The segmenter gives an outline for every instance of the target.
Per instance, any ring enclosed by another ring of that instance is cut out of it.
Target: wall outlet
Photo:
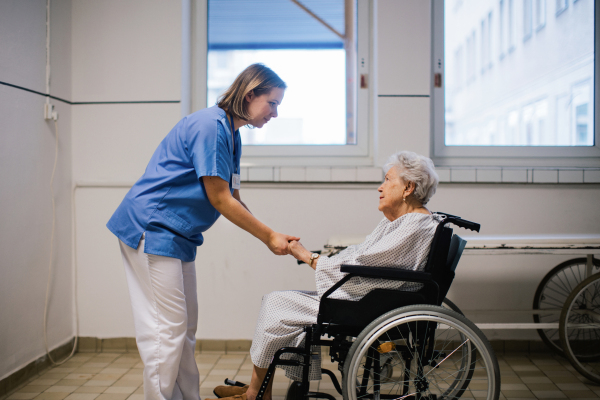
[[[47,120],[55,120],[55,122],[58,118],[58,115],[54,108],[54,105],[50,103],[45,103],[44,108],[44,119]]]

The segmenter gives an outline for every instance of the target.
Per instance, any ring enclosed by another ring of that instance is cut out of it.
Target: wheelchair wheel
[[[496,358],[485,336],[475,325],[460,314],[442,307],[426,305],[414,305],[396,309],[381,316],[364,329],[354,342],[344,363],[343,392],[345,400],[410,398],[417,399],[457,399],[463,395],[490,400],[498,400],[500,393],[500,373]]]
[[[460,314],[464,316],[464,313],[459,309],[457,305],[447,298],[444,298],[443,302],[442,303],[442,307],[447,308]]]
[[[575,369],[585,377],[596,383],[600,383],[600,273],[589,277],[578,285],[567,299],[560,317],[559,330],[562,347],[567,357]]]
[[[587,258],[578,258],[566,261],[560,264],[547,273],[538,286],[534,296],[533,310],[546,310],[544,313],[534,314],[533,318],[535,323],[554,323],[559,322],[560,313],[567,298],[576,286],[586,278]],[[543,342],[555,352],[564,356],[561,345],[559,332],[555,329],[538,329],[537,331]],[[594,265],[593,271],[597,272],[600,267],[600,260],[594,259],[593,265]]]

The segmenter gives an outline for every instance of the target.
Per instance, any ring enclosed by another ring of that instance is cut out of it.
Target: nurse
[[[145,400],[199,400],[199,374],[194,358],[195,343],[198,315],[195,266],[196,248],[203,243],[203,232],[210,228],[221,215],[259,239],[276,255],[289,254],[288,243],[299,238],[276,232],[254,217],[240,197],[240,159],[242,147],[238,128],[246,124],[260,129],[272,118],[277,117],[277,108],[281,104],[286,86],[279,76],[262,64],[253,64],[244,70],[220,98],[217,105],[191,114],[179,121],[159,145],[142,176],[132,187],[107,224],[108,229],[118,237],[128,283],[133,312],[137,346],[144,365],[143,381]]]

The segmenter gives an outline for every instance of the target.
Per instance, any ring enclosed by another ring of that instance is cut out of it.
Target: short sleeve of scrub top
[[[107,227],[128,246],[136,249],[142,234],[146,234],[145,253],[179,258],[183,261],[191,261],[195,259],[196,247],[203,243],[203,232],[212,226],[221,214],[210,203],[201,178],[205,176],[217,176],[229,183],[230,192],[233,193],[232,184],[232,173],[238,173],[241,153],[241,142],[238,131],[232,134],[225,112],[216,106],[196,112],[182,119],[161,142],[152,157],[143,176],[135,183],[109,221]]]

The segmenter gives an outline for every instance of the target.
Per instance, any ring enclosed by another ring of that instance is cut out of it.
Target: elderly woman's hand
[[[288,245],[288,249],[291,255],[292,255],[297,259],[303,261],[305,261],[301,259],[303,253],[307,252],[307,251],[304,247],[299,241],[293,240],[291,241],[290,241]]]

